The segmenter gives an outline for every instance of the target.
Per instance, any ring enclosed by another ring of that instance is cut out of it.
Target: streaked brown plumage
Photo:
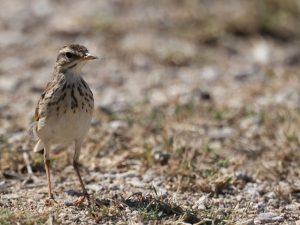
[[[44,148],[44,158],[46,171],[48,182],[48,190],[49,198],[53,198],[52,190],[51,188],[49,154],[50,149],[53,144],[58,144],[75,142],[75,151],[73,161],[73,165],[79,179],[84,195],[88,197],[87,192],[81,178],[78,167],[78,163],[81,145],[84,137],[88,131],[93,112],[94,102],[93,95],[88,85],[81,76],[81,69],[88,60],[96,59],[96,57],[90,55],[86,47],[79,45],[72,44],[61,48],[58,55],[54,69],[52,80],[47,84],[46,88],[38,102],[35,112],[35,123],[33,128],[39,139],[34,149],[34,153]]]

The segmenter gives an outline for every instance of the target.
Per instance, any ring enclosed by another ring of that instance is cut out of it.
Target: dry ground
[[[167,0],[157,1],[109,1],[61,1],[33,0],[29,1],[3,0],[1,4],[0,25],[0,146],[0,224],[74,224],[182,224],[187,223],[210,224],[300,224],[300,188],[299,151],[300,140],[299,25],[300,8],[298,0],[268,0],[188,1]],[[47,187],[42,155],[31,153],[34,142],[28,134],[36,103],[51,74],[57,50],[63,45],[74,42],[84,44],[94,53],[102,57],[101,61],[91,63],[84,68],[85,76],[95,95],[95,111],[91,129],[84,145],[81,158],[81,170],[89,192],[94,200],[92,206],[68,206],[69,202],[79,196],[80,187],[71,164],[73,149],[59,146],[52,151],[53,184],[57,205],[45,206]],[[34,175],[29,181],[23,153],[28,152]]]

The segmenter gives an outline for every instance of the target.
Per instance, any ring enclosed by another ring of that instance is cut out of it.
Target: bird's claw
[[[73,203],[75,206],[79,206],[84,203],[86,196],[80,196],[78,199],[73,202]]]
[[[54,205],[54,203],[57,203],[53,197],[54,196],[51,197],[46,199],[45,202],[45,206],[49,207]]]

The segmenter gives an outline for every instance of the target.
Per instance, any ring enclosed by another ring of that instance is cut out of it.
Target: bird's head
[[[89,60],[97,59],[98,58],[90,54],[86,47],[81,45],[75,44],[70,44],[72,45],[65,46],[60,49],[57,57],[56,64],[61,70],[66,71],[80,71],[84,64]]]

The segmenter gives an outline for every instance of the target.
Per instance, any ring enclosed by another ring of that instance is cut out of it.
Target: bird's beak
[[[89,53],[87,54],[83,57],[83,60],[91,60],[98,59],[98,57],[91,55]]]

